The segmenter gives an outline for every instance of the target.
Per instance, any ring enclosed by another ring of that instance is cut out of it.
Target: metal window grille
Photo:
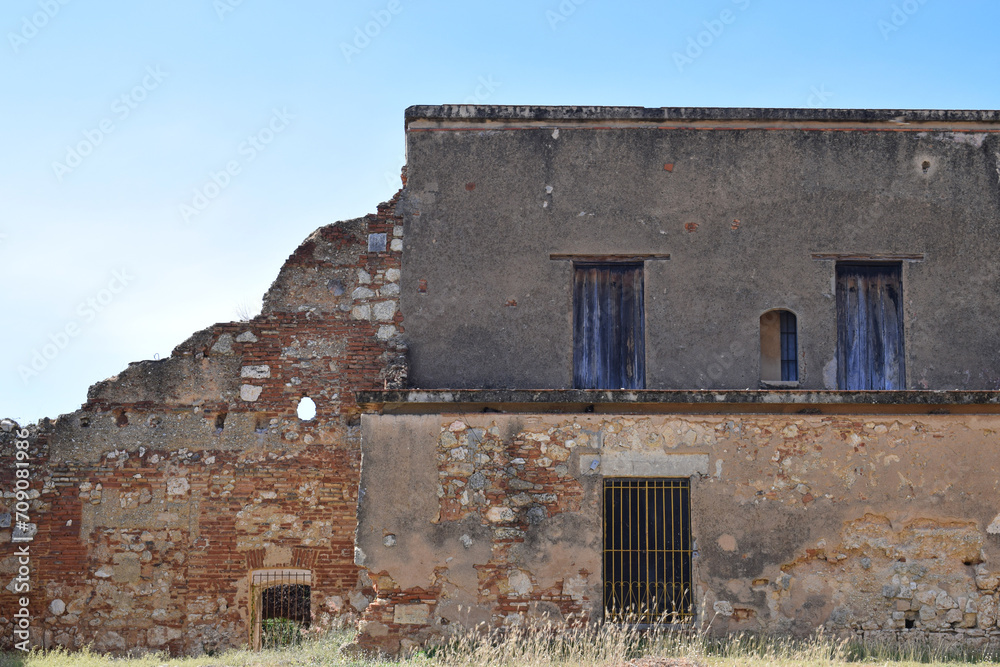
[[[782,381],[798,381],[797,347],[797,322],[794,313],[783,310],[779,312],[780,318],[781,377]]]
[[[693,619],[692,541],[690,527],[690,483],[688,479],[605,479],[604,484],[604,550],[603,555],[605,616],[610,622],[669,623],[688,622]]]
[[[255,650],[280,647],[300,643],[303,630],[309,627],[311,619],[311,574],[310,570],[288,569],[253,570],[250,574],[250,603],[249,644]]]

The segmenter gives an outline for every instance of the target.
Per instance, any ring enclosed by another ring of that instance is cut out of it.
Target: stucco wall
[[[616,415],[474,414],[364,416],[357,558],[375,584],[376,600],[363,616],[361,646],[395,652],[481,622],[502,626],[531,614],[596,619],[602,617],[602,481],[605,476],[690,476],[695,598],[697,623],[710,623],[714,631],[748,630],[807,634],[820,625],[839,633],[906,633],[982,641],[1000,636],[996,610],[1000,547],[998,419],[994,416]]]
[[[836,112],[815,112],[824,122],[797,121],[797,113],[770,110],[710,124],[711,110],[664,110],[688,117],[638,122],[661,109],[626,110],[615,119],[607,108],[574,115],[575,108],[450,108],[450,119],[421,118],[430,108],[411,109],[407,136],[408,178],[404,209],[408,226],[401,305],[407,314],[414,386],[433,388],[559,388],[572,386],[572,262],[550,260],[552,253],[598,254],[664,253],[671,259],[645,262],[646,388],[757,388],[759,384],[759,318],[766,310],[785,307],[798,315],[801,387],[836,388],[835,261],[812,259],[812,253],[923,254],[922,260],[902,262],[908,388],[996,389],[1000,380],[1000,352],[991,344],[992,324],[1000,315],[1000,278],[993,250],[1000,241],[1000,123],[930,123],[930,112],[901,112],[898,121],[837,120]]]

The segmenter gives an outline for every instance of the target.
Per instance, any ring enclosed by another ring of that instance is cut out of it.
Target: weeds
[[[833,637],[821,630],[806,640],[744,633],[721,637],[711,637],[707,627],[564,623],[543,619],[511,624],[501,628],[479,628],[457,634],[441,645],[388,664],[403,667],[569,667],[634,667],[680,665],[710,667],[822,667],[946,665],[992,663],[997,659],[996,650],[951,647],[926,641],[859,641]],[[340,648],[354,637],[352,632],[340,630],[319,637],[303,636],[296,624],[272,629],[278,640],[300,642],[293,646],[260,651],[234,650],[212,657],[172,658],[160,653],[131,658],[110,658],[87,649],[73,653],[60,649],[45,652],[0,654],[0,667],[294,667],[318,666],[364,667],[387,664],[384,660],[350,658]]]

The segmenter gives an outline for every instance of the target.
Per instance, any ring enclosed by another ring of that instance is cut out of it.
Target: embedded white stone
[[[269,365],[251,365],[241,367],[241,378],[252,378],[259,379],[271,377]]]
[[[50,612],[54,615],[58,616],[63,614],[66,610],[66,606],[64,602],[60,599],[56,598],[50,603],[49,608]]]
[[[366,304],[366,305],[355,306],[351,311],[351,315],[352,319],[359,320],[366,320],[370,319],[371,310],[370,306]]]
[[[249,402],[257,401],[262,392],[262,387],[245,384],[240,387],[240,396],[242,400]]]
[[[232,349],[233,339],[232,335],[227,333],[220,336],[211,349],[211,353],[226,355],[232,354]]]
[[[487,513],[487,519],[492,523],[509,522],[514,520],[515,515],[512,509],[507,507],[492,507]]]
[[[353,299],[366,299],[375,296],[375,292],[368,288],[360,286],[354,290],[351,295]]]
[[[393,301],[385,301],[374,304],[374,314],[376,319],[380,321],[389,321],[393,319],[396,311],[396,303]]]
[[[236,342],[245,343],[253,343],[258,341],[257,337],[250,331],[247,331],[240,334],[235,338]]]
[[[400,270],[395,268],[391,268],[386,270],[385,275],[386,280],[390,282],[395,282],[399,280],[400,276]]]
[[[358,269],[357,275],[358,277],[358,282],[362,284],[367,284],[371,282],[371,275],[367,272],[362,269]]]
[[[391,241],[390,248],[391,251],[401,251],[403,248],[403,244],[401,239],[396,238]]]
[[[396,326],[391,325],[381,325],[376,334],[376,338],[382,341],[386,341],[392,338],[397,332]]]
[[[714,611],[721,615],[729,617],[733,615],[734,610],[731,604],[727,601],[720,601],[713,604]]]
[[[167,495],[183,495],[187,493],[190,488],[190,484],[187,478],[179,477],[181,478],[169,478],[167,481]]]
[[[508,577],[508,583],[512,589],[522,596],[527,595],[533,588],[531,581],[530,576],[520,570],[518,570]]]

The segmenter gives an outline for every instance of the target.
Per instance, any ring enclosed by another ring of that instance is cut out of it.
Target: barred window
[[[250,593],[249,644],[255,650],[274,648],[298,644],[302,639],[302,632],[311,625],[311,574],[309,570],[281,568],[279,569],[257,570],[250,573]]]
[[[692,541],[690,525],[690,481],[686,479],[658,479],[630,478],[626,479],[605,479],[604,484],[604,602],[606,618],[611,621],[641,623],[668,623],[689,622],[693,617]]]
[[[787,310],[772,310],[763,314],[760,319],[760,377],[763,382],[795,382],[799,380],[797,319],[795,314]]]

